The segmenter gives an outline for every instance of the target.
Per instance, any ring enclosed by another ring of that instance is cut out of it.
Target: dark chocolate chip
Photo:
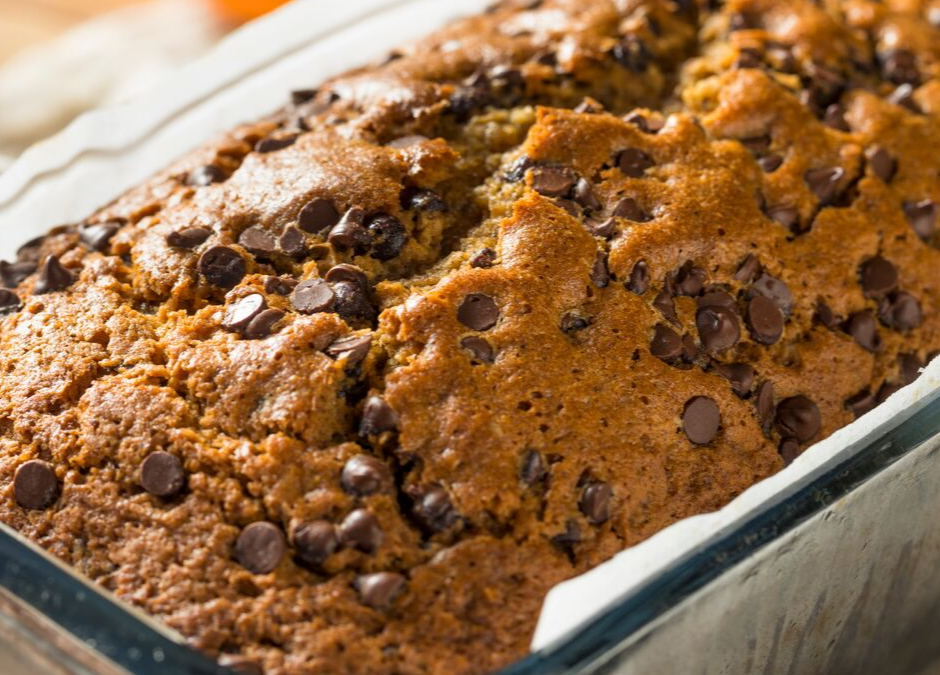
[[[303,314],[310,314],[333,311],[336,296],[331,286],[324,279],[313,279],[300,282],[291,293],[291,303],[295,310]]]
[[[898,357],[898,367],[902,385],[906,386],[914,382],[921,375],[920,370],[924,365],[916,354],[912,353],[901,353]]]
[[[841,105],[837,103],[833,103],[827,107],[823,117],[823,123],[829,127],[844,132],[850,132],[851,130],[845,118],[845,108]]]
[[[285,296],[290,294],[298,284],[298,280],[288,277],[267,276],[264,282],[264,289],[266,293]]]
[[[737,281],[746,284],[751,282],[760,271],[760,263],[757,257],[752,254],[748,254],[739,266],[733,277]]]
[[[675,308],[674,300],[672,294],[667,290],[663,290],[655,297],[652,303],[653,307],[657,309],[665,318],[675,325],[679,325],[679,320]]]
[[[186,177],[185,183],[192,187],[204,187],[216,183],[224,182],[227,177],[225,171],[218,166],[210,164],[192,170]]]
[[[698,445],[708,444],[715,438],[718,433],[720,425],[720,411],[715,401],[709,397],[699,396],[691,399],[686,403],[682,417],[683,430],[691,442]]]
[[[895,393],[900,390],[901,385],[885,382],[879,389],[876,396],[876,405],[880,405],[883,403]]]
[[[366,250],[371,243],[371,234],[363,225],[365,213],[362,209],[355,207],[348,210],[334,227],[330,231],[327,239],[330,244],[339,249],[354,249],[358,252]]]
[[[860,270],[860,281],[865,297],[880,299],[896,289],[898,282],[898,272],[895,266],[886,259],[880,256],[876,256],[862,263]]]
[[[399,421],[398,415],[381,396],[372,395],[365,402],[360,422],[359,431],[360,436],[378,435],[385,432],[397,431]]]
[[[373,609],[382,610],[390,608],[394,603],[396,599],[406,588],[406,578],[400,574],[391,572],[378,572],[357,577],[355,586],[363,603]]]
[[[884,77],[896,84],[900,85],[904,84],[916,86],[921,82],[921,76],[917,64],[916,54],[908,50],[899,48],[891,50],[879,55],[879,59]]]
[[[34,459],[21,464],[14,473],[13,488],[15,501],[21,508],[36,510],[44,510],[53,504],[58,497],[60,489],[57,477],[51,464],[42,460]]]
[[[102,252],[107,250],[111,240],[114,236],[122,227],[122,223],[117,221],[109,221],[101,223],[85,226],[79,230],[79,238],[86,246],[95,251]]]
[[[303,232],[295,226],[287,226],[278,238],[278,246],[282,252],[296,260],[302,259],[308,253],[307,239]]]
[[[909,223],[919,237],[924,241],[930,241],[934,234],[940,210],[935,202],[929,199],[925,199],[917,202],[904,202],[903,209],[906,217]]]
[[[265,298],[260,294],[254,293],[243,297],[231,303],[226,310],[222,323],[223,328],[230,331],[240,331],[246,327],[256,316],[266,309],[267,305]]]
[[[895,89],[886,99],[889,103],[903,107],[915,113],[921,113],[920,109],[913,95],[915,90],[911,84],[902,84]]]
[[[61,264],[56,256],[48,255],[39,269],[38,276],[33,289],[33,294],[44,294],[57,291],[62,290],[70,286],[76,279],[75,275],[67,269]]]
[[[274,326],[285,316],[285,312],[279,309],[269,308],[262,311],[249,322],[242,332],[242,336],[246,339],[252,340],[257,339],[262,339],[270,335]]]
[[[674,276],[675,291],[677,295],[689,296],[693,297],[698,295],[702,292],[707,275],[705,270],[695,266],[689,260],[677,270]]]
[[[815,320],[828,329],[835,329],[838,325],[839,321],[834,312],[824,301],[819,300],[817,304],[816,311],[814,317]]]
[[[495,263],[497,255],[493,249],[485,248],[479,251],[470,258],[469,263],[472,268],[491,268]]]
[[[757,295],[749,301],[746,314],[746,319],[754,340],[762,344],[770,345],[776,343],[782,335],[785,319],[780,309],[771,299],[761,295]]]
[[[868,163],[874,175],[884,182],[889,183],[895,175],[897,168],[896,160],[883,148],[875,146],[869,149],[867,155]]]
[[[277,568],[286,551],[286,543],[284,535],[281,529],[272,523],[260,521],[251,524],[242,530],[236,542],[236,557],[242,566],[254,574],[267,574]]]
[[[318,520],[301,524],[295,531],[293,539],[298,556],[304,562],[315,567],[319,567],[337,550],[339,542],[334,525],[327,520]]]
[[[611,57],[622,66],[635,73],[641,73],[646,71],[650,63],[651,56],[643,41],[635,36],[631,35],[627,35],[611,49]]]
[[[608,267],[608,256],[606,252],[602,251],[598,251],[591,271],[591,279],[594,285],[600,288],[604,288],[609,285],[611,277]]]
[[[908,292],[899,291],[892,294],[879,303],[878,312],[879,319],[887,326],[899,331],[905,331],[914,329],[920,326],[923,320],[923,314],[918,300]]]
[[[355,510],[348,515],[338,527],[338,535],[340,543],[347,548],[352,548],[368,554],[374,553],[381,545],[384,539],[384,533],[374,515],[366,509],[362,508]]]
[[[354,282],[364,289],[368,289],[368,279],[364,271],[355,265],[344,263],[332,266],[327,272],[324,278],[328,283],[333,284],[341,282]]]
[[[298,225],[301,230],[313,234],[324,234],[334,227],[340,220],[340,215],[331,200],[323,198],[315,198],[306,204],[301,210],[298,217]]]
[[[597,197],[590,182],[583,178],[579,178],[574,189],[574,199],[583,207],[592,211],[600,211],[603,207],[600,201]]]
[[[238,239],[238,243],[247,250],[254,255],[264,258],[271,256],[277,249],[277,243],[275,237],[264,228],[256,225],[248,228],[242,232]]]
[[[810,169],[804,174],[804,178],[809,188],[817,197],[823,205],[831,204],[837,195],[840,182],[845,175],[845,170],[841,167],[824,167],[826,168]]]
[[[577,178],[573,171],[564,167],[546,166],[536,166],[531,170],[532,188],[543,196],[552,197],[564,197],[568,195],[576,182]]]
[[[650,274],[648,264],[644,261],[638,261],[634,266],[630,274],[629,279],[626,284],[626,288],[637,295],[643,295],[648,290],[650,283]]]
[[[616,230],[616,219],[612,217],[604,220],[597,220],[593,218],[587,218],[583,223],[588,232],[595,236],[601,237],[609,240]]]
[[[647,170],[655,165],[648,155],[640,149],[634,148],[628,148],[621,151],[616,155],[615,162],[622,172],[629,177],[635,178],[639,178],[643,176]]]
[[[457,521],[458,515],[447,492],[439,486],[426,486],[420,489],[412,511],[415,518],[425,529],[431,532],[442,532],[453,526]]]
[[[401,221],[390,215],[380,214],[370,218],[367,224],[367,228],[371,235],[372,243],[371,257],[383,261],[391,260],[399,256],[408,238],[408,233]]]
[[[479,293],[474,293],[466,295],[457,310],[457,317],[458,321],[472,330],[481,331],[486,331],[495,326],[500,317],[500,311],[495,301],[487,295]]]
[[[800,234],[803,230],[800,221],[799,211],[795,208],[787,205],[778,205],[766,208],[765,213],[771,219],[789,230],[795,234]]]
[[[790,465],[796,458],[799,454],[799,442],[791,438],[786,438],[781,440],[778,450],[779,455],[783,461],[785,467]]]
[[[347,461],[341,473],[341,485],[346,492],[360,497],[367,496],[377,493],[389,491],[393,484],[392,476],[388,467],[381,460],[369,455],[359,454]]]
[[[771,154],[757,160],[760,167],[765,173],[772,173],[781,167],[784,161],[782,156],[778,154]]]
[[[150,453],[140,465],[139,480],[142,487],[150,494],[158,497],[167,498],[175,496],[182,490],[186,482],[186,474],[181,461],[176,455],[163,451],[156,451]]]
[[[0,289],[0,316],[9,314],[19,310],[22,305],[21,301],[18,295],[12,291],[7,289]]]
[[[318,95],[319,91],[318,89],[300,89],[291,91],[290,96],[292,105],[300,105],[312,101]]]
[[[755,407],[760,425],[765,435],[769,434],[774,418],[774,387],[772,382],[768,381],[764,381],[758,386],[755,402]]]
[[[562,332],[566,334],[573,334],[584,330],[590,326],[590,320],[573,312],[567,312],[562,317],[559,326]]]
[[[346,359],[346,363],[347,367],[355,366],[365,358],[371,348],[372,342],[372,337],[370,333],[365,335],[349,335],[338,339],[332,343],[325,349],[325,353],[335,360]]]
[[[633,198],[623,198],[615,205],[611,213],[612,216],[627,219],[636,222],[648,222],[652,219],[650,215],[645,212]]]
[[[185,228],[179,231],[171,232],[166,235],[166,241],[168,245],[175,248],[188,249],[194,249],[206,241],[214,233],[209,227],[196,226]]]
[[[876,404],[874,396],[869,389],[865,389],[860,392],[852,396],[845,401],[845,408],[852,412],[855,418],[859,418],[874,408]]]
[[[682,356],[683,350],[682,339],[680,335],[670,327],[659,323],[655,328],[653,337],[650,343],[650,351],[652,355],[666,362],[671,364],[675,362]]]
[[[213,246],[206,250],[200,257],[198,265],[203,277],[212,285],[222,288],[233,288],[243,279],[247,271],[245,260],[236,250],[223,246]]]
[[[492,364],[495,360],[495,353],[488,341],[483,338],[476,336],[466,336],[460,340],[460,346],[471,354],[474,359],[483,363]]]
[[[10,288],[16,288],[20,283],[37,270],[38,266],[36,263],[27,261],[23,262],[10,263],[5,261],[0,261],[0,279],[5,287]]]
[[[564,209],[568,214],[574,218],[580,218],[582,215],[582,211],[579,205],[571,199],[557,198],[551,200],[557,207]]]
[[[878,331],[876,322],[871,312],[867,310],[853,313],[844,324],[844,330],[853,338],[858,345],[870,352],[877,352],[881,350],[882,346],[882,341]]]
[[[729,381],[735,394],[742,398],[748,396],[751,391],[755,377],[754,369],[750,365],[743,363],[733,363],[731,364],[716,364],[713,369],[717,374]]]
[[[352,281],[340,281],[332,284],[335,295],[335,300],[334,304],[336,313],[347,321],[371,321],[375,316],[375,309],[370,302],[368,294],[362,284]]]
[[[448,206],[440,196],[430,190],[411,187],[403,190],[400,196],[400,204],[403,210],[412,209],[429,213],[443,213],[449,211]]]
[[[534,450],[528,450],[523,458],[520,470],[520,478],[525,485],[532,486],[543,481],[547,477],[548,473],[545,463],[540,453]]]
[[[296,134],[282,137],[271,137],[263,139],[257,143],[254,148],[255,152],[264,154],[277,151],[288,147],[294,144],[298,137]]]
[[[724,351],[736,345],[740,338],[740,328],[738,318],[734,312],[724,307],[716,306],[708,306],[696,310],[696,322],[702,346],[708,351],[713,353]]]
[[[704,294],[696,299],[697,307],[700,308],[712,306],[723,307],[737,313],[737,307],[735,299],[727,292],[716,290]]]
[[[783,438],[793,438],[802,443],[808,442],[817,435],[821,427],[821,418],[819,410],[815,403],[805,396],[799,395],[782,400],[777,406],[775,417],[775,427]]]
[[[746,295],[748,299],[752,298],[758,295],[764,296],[772,300],[786,317],[791,314],[793,301],[792,294],[787,284],[781,280],[770,275],[765,272],[755,281],[749,289]]]
[[[610,504],[612,496],[612,490],[609,484],[602,482],[588,484],[583,490],[580,498],[579,505],[580,510],[591,524],[598,525],[602,524],[610,519]]]

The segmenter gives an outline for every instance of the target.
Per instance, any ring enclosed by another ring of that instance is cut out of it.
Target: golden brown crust
[[[291,106],[214,141],[76,226],[59,228],[0,268],[7,290],[0,292],[0,518],[118,595],[157,616],[224,663],[254,664],[268,674],[490,672],[524,654],[546,591],[685,516],[715,509],[909,382],[940,347],[940,240],[935,233],[940,199],[940,6],[931,1],[729,0],[725,3],[661,0],[547,0],[509,3],[454,25],[378,64],[295,95]]]

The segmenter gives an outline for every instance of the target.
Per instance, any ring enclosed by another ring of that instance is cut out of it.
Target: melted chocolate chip
[[[304,562],[315,567],[319,567],[337,550],[339,543],[335,528],[332,523],[324,520],[319,520],[301,524],[294,533],[294,543],[299,558]]]
[[[363,225],[365,218],[365,212],[357,206],[348,210],[334,227],[330,231],[327,239],[330,244],[341,250],[354,249],[358,252],[367,250],[371,242],[371,234]]]
[[[895,159],[883,148],[875,146],[869,149],[867,154],[868,164],[871,169],[873,174],[885,183],[889,183],[893,178],[897,169],[897,164]]]
[[[592,211],[600,211],[603,207],[596,195],[590,182],[583,178],[579,178],[575,185],[574,194],[574,199],[583,207]]]
[[[720,426],[720,411],[715,401],[709,397],[699,396],[691,399],[686,403],[682,417],[683,430],[690,441],[695,444],[702,445],[710,443],[717,436]]]
[[[637,295],[643,295],[648,290],[650,283],[650,274],[648,264],[644,261],[638,261],[634,266],[630,274],[629,280],[626,284],[626,288]]]
[[[38,266],[35,262],[21,262],[11,263],[4,261],[0,261],[0,279],[5,287],[10,288],[16,288],[20,283],[37,270]]]
[[[211,236],[213,232],[210,228],[198,226],[184,228],[184,229],[166,234],[166,241],[168,245],[174,248],[189,249],[194,249],[206,241]]]
[[[783,438],[793,438],[802,443],[809,441],[816,436],[821,427],[821,418],[819,410],[815,403],[805,396],[799,395],[782,400],[777,406],[775,418],[775,427]]]
[[[139,474],[140,485],[150,494],[158,497],[169,498],[178,494],[186,484],[186,474],[181,461],[176,455],[163,451],[156,451],[149,454],[141,464]]]
[[[772,300],[786,317],[790,315],[792,308],[793,300],[791,291],[786,283],[764,272],[752,285],[746,295],[749,300],[758,295],[766,297]]]
[[[799,443],[794,439],[786,438],[781,440],[778,450],[779,455],[783,461],[785,467],[790,465],[796,458],[799,454]]]
[[[495,353],[488,341],[483,338],[476,336],[465,336],[460,341],[460,346],[471,354],[472,358],[483,363],[490,364],[495,361]]]
[[[353,367],[362,361],[366,356],[371,348],[372,342],[372,337],[370,333],[365,335],[351,335],[345,336],[336,340],[325,349],[325,353],[330,357],[336,360],[346,359],[346,363],[347,367]]]
[[[42,460],[34,459],[21,464],[17,469],[14,475],[13,484],[14,499],[19,506],[26,509],[43,510],[52,505],[59,496],[59,483],[52,465]]]
[[[655,165],[646,153],[639,149],[635,148],[628,148],[619,152],[615,158],[615,162],[622,172],[627,176],[633,178],[639,178],[643,176],[647,170]]]
[[[693,297],[698,295],[702,292],[707,275],[705,270],[695,266],[690,262],[686,262],[674,273],[674,283],[675,291],[677,295],[689,296]]]
[[[39,295],[59,291],[69,287],[76,279],[75,275],[63,266],[56,256],[50,255],[45,258],[39,269],[38,277],[33,288],[33,293]]]
[[[548,472],[541,454],[533,450],[529,450],[523,458],[520,470],[520,478],[523,483],[528,486],[532,486],[543,481],[547,477]]]
[[[531,170],[532,182],[532,188],[541,195],[548,197],[564,197],[568,195],[576,183],[577,177],[571,170],[563,167],[543,166],[537,166]]]
[[[213,246],[205,251],[200,257],[198,264],[199,270],[207,282],[218,287],[227,289],[236,286],[244,277],[247,271],[245,261],[239,253],[233,249],[223,246]]]
[[[310,314],[333,311],[336,296],[331,286],[324,279],[313,279],[300,282],[291,293],[291,303],[295,310],[303,314]]]
[[[882,346],[882,341],[878,331],[875,319],[870,311],[865,310],[853,314],[849,317],[844,326],[844,330],[853,338],[858,345],[870,352],[877,352],[881,350]]]
[[[264,310],[254,317],[242,331],[242,336],[248,340],[262,339],[270,335],[275,325],[286,315],[281,309],[269,308]]]
[[[307,239],[303,232],[299,229],[293,226],[287,226],[278,238],[278,246],[283,253],[296,260],[302,259],[308,253]]]
[[[186,176],[185,183],[192,187],[204,187],[208,185],[225,181],[227,176],[223,169],[215,165],[210,164],[205,166],[199,167],[193,170]]]
[[[251,321],[267,307],[266,299],[260,294],[254,293],[239,299],[231,303],[226,310],[222,323],[223,328],[230,331],[240,331],[246,327]]]
[[[387,466],[380,460],[370,455],[359,454],[347,461],[341,473],[341,485],[347,493],[362,497],[381,492],[386,492],[391,489],[393,482],[391,473]]]
[[[755,402],[756,411],[761,428],[765,435],[769,435],[770,429],[774,419],[774,387],[772,382],[768,381],[764,381],[758,387]]]
[[[678,333],[671,328],[662,324],[655,326],[653,337],[650,344],[650,350],[652,355],[670,364],[674,363],[682,356],[683,350],[682,338]]]
[[[252,226],[243,231],[239,237],[238,243],[247,250],[254,255],[263,258],[270,257],[277,249],[277,243],[275,237],[261,226]]]
[[[898,283],[898,273],[896,268],[891,262],[880,256],[875,256],[862,264],[860,268],[860,280],[863,291],[866,297],[878,299],[885,296],[896,288]]]
[[[751,391],[755,377],[754,369],[750,365],[743,363],[733,363],[731,364],[715,364],[714,369],[715,373],[726,379],[731,383],[732,389],[736,395],[743,398],[749,395]]]
[[[702,346],[708,351],[713,353],[727,350],[736,345],[740,338],[740,328],[738,318],[734,312],[724,307],[716,306],[707,306],[699,309],[696,313],[696,324]]]
[[[373,609],[382,610],[390,608],[396,599],[406,588],[406,578],[400,574],[389,572],[378,572],[357,577],[355,586],[363,603]]]
[[[610,504],[612,496],[612,490],[609,484],[602,482],[588,484],[583,490],[580,498],[579,505],[580,510],[591,524],[598,525],[602,524],[610,519]]]
[[[623,198],[616,204],[611,212],[611,216],[622,218],[636,222],[648,222],[653,218],[645,212],[633,198]]]
[[[880,303],[878,309],[878,316],[882,323],[889,327],[899,331],[905,331],[914,329],[920,326],[923,320],[923,314],[918,300],[912,295],[904,291],[898,291],[890,295]]]
[[[0,316],[9,314],[19,310],[22,305],[20,298],[13,292],[7,289],[0,289]]]
[[[831,204],[837,195],[839,184],[845,174],[845,170],[841,167],[824,167],[826,168],[810,169],[804,174],[804,178],[809,188],[817,197],[823,205],[827,205]]]
[[[306,204],[298,214],[298,225],[301,230],[313,234],[324,234],[334,227],[340,221],[340,215],[331,200],[323,198],[315,198]]]
[[[421,489],[412,510],[413,515],[423,528],[430,532],[442,532],[453,526],[458,519],[458,515],[447,492],[443,488],[436,486],[427,486]]]
[[[925,199],[917,202],[906,202],[902,205],[907,220],[918,236],[924,241],[930,241],[934,234],[940,210],[935,202],[929,199]]]
[[[754,340],[762,344],[770,345],[776,343],[782,335],[785,320],[783,314],[772,299],[759,295],[749,301],[746,314],[746,319]]]
[[[110,221],[86,226],[79,230],[79,239],[89,248],[98,252],[103,252],[107,250],[111,240],[114,236],[122,228],[122,223],[117,221]]]
[[[269,522],[255,522],[243,529],[236,542],[236,556],[240,564],[253,574],[266,574],[273,571],[280,563],[286,551],[286,543],[284,535],[280,528]]]
[[[383,261],[391,260],[399,256],[408,238],[408,233],[404,225],[395,217],[384,214],[380,214],[369,219],[367,227],[372,239],[371,257]]]
[[[501,316],[498,306],[492,298],[484,294],[478,293],[471,293],[464,298],[457,310],[457,318],[460,323],[473,330],[480,331],[486,331],[495,326]]]
[[[485,248],[479,251],[470,258],[469,263],[471,267],[487,269],[492,267],[495,263],[497,255],[493,249]]]
[[[363,410],[359,428],[360,436],[378,435],[385,432],[397,431],[399,421],[398,415],[381,396],[373,395],[366,400]]]
[[[338,535],[340,543],[347,548],[352,548],[368,554],[374,553],[381,545],[384,540],[384,533],[374,515],[366,509],[360,508],[352,512],[343,520],[338,529]]]
[[[591,279],[594,285],[600,288],[604,288],[609,285],[611,277],[608,267],[608,257],[606,252],[602,251],[598,251],[591,271]]]

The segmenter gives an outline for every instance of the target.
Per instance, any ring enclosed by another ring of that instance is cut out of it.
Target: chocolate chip
[[[877,327],[874,317],[870,311],[866,310],[852,314],[845,323],[844,329],[855,341],[860,346],[870,352],[877,352],[881,350],[882,346],[882,341],[877,329]]]
[[[319,91],[318,89],[298,89],[300,90],[295,90],[290,93],[291,103],[294,105],[300,105],[312,101],[318,95]]]
[[[770,136],[765,134],[765,135],[741,139],[739,141],[749,152],[756,154],[761,154],[769,150],[772,140]]]
[[[582,209],[577,203],[570,199],[560,198],[552,199],[552,203],[556,206],[566,211],[572,218],[580,219],[582,215]]]
[[[274,236],[261,226],[252,226],[243,231],[239,237],[238,243],[247,250],[254,255],[264,258],[271,256],[277,249],[277,243]]]
[[[395,217],[384,214],[380,214],[369,219],[367,226],[372,238],[372,244],[371,257],[383,261],[391,260],[399,256],[408,238],[408,233],[404,225]]]
[[[531,170],[532,187],[536,192],[548,197],[565,197],[570,193],[577,180],[577,176],[569,168],[550,166],[537,166]]]
[[[302,259],[308,251],[306,236],[301,230],[293,226],[287,226],[278,238],[278,246],[282,252],[296,260]]]
[[[399,419],[398,415],[381,396],[372,395],[365,402],[360,422],[359,431],[360,436],[378,435],[385,432],[395,431],[398,429]]]
[[[637,295],[643,295],[648,290],[650,282],[650,274],[648,264],[644,261],[638,261],[634,266],[630,274],[629,280],[626,284],[626,288]]]
[[[916,354],[912,353],[901,353],[898,357],[898,367],[902,385],[906,386],[914,382],[921,375],[920,370],[924,365]]]
[[[868,163],[874,175],[884,182],[889,183],[895,175],[897,168],[896,160],[883,148],[875,146],[869,149],[867,153]]]
[[[189,249],[194,249],[206,241],[211,236],[213,232],[210,228],[198,226],[194,226],[185,228],[179,231],[171,232],[166,235],[166,241],[168,245],[174,248]]]
[[[672,294],[667,290],[663,290],[655,297],[652,303],[653,307],[657,309],[665,318],[675,325],[679,325],[678,317],[676,313],[674,300]]]
[[[874,395],[867,388],[845,400],[845,408],[852,412],[855,418],[859,418],[874,408],[876,404]]]
[[[326,520],[318,520],[301,524],[294,533],[294,543],[298,556],[303,562],[319,568],[337,549],[339,543],[334,525]]]
[[[543,481],[547,477],[548,472],[541,454],[534,450],[528,450],[523,458],[520,470],[520,478],[525,485],[532,486]]]
[[[636,222],[648,222],[653,218],[645,212],[633,198],[623,198],[615,205],[611,213],[615,217],[624,218]]]
[[[19,247],[17,251],[17,260],[21,262],[39,263],[41,249],[46,239],[46,235],[33,238]]]
[[[347,461],[341,473],[341,485],[346,492],[361,497],[381,492],[386,492],[391,489],[393,482],[391,473],[387,466],[377,458],[369,455],[359,454]]]
[[[785,320],[782,313],[772,299],[759,295],[749,301],[746,314],[746,319],[754,340],[762,344],[770,345],[776,343],[782,335]]]
[[[812,108],[815,112],[820,113],[839,99],[846,87],[846,82],[843,76],[838,72],[817,62],[808,63],[809,81],[805,90],[802,94],[801,98],[805,104]]]
[[[835,329],[838,325],[839,321],[832,309],[823,301],[819,300],[817,304],[816,311],[814,317],[815,320],[828,329]]]
[[[905,84],[916,86],[921,82],[921,76],[917,66],[917,61],[914,53],[905,49],[893,49],[879,56],[884,77],[896,84]]]
[[[291,303],[295,310],[303,314],[310,314],[333,311],[336,296],[331,286],[324,279],[313,279],[300,282],[291,293]]]
[[[696,323],[701,343],[706,350],[713,353],[724,351],[736,345],[740,338],[740,329],[738,319],[734,312],[724,307],[716,306],[709,306],[698,309],[696,313]]]
[[[282,137],[271,137],[263,139],[257,143],[254,148],[255,152],[264,154],[277,151],[288,147],[294,144],[298,137],[296,134]]]
[[[743,398],[750,394],[753,384],[755,376],[754,369],[749,365],[744,363],[720,364],[714,366],[715,373],[730,381],[733,390],[736,395]]]
[[[204,187],[208,185],[225,181],[228,175],[218,166],[210,164],[192,170],[187,176],[185,180],[186,184],[193,187]]]
[[[363,225],[365,213],[362,209],[355,207],[348,210],[334,227],[330,231],[327,239],[330,244],[339,249],[354,249],[358,252],[366,250],[371,243],[371,236],[369,232]]]
[[[579,505],[580,510],[591,524],[598,525],[602,524],[610,519],[610,503],[612,496],[612,490],[609,484],[601,482],[588,484],[583,490],[580,498]]]
[[[845,170],[841,167],[825,167],[827,168],[810,169],[804,174],[804,178],[809,188],[817,197],[823,205],[828,205],[832,203],[838,192],[839,183],[845,175]]]
[[[488,341],[483,338],[476,336],[466,336],[460,340],[460,346],[471,354],[474,359],[483,363],[490,364],[495,361],[495,353]]]
[[[200,257],[198,264],[199,269],[206,281],[215,286],[222,288],[233,288],[243,279],[247,271],[245,261],[239,253],[233,249],[223,246],[213,246],[205,251]]]
[[[75,275],[67,269],[61,264],[56,256],[48,255],[39,269],[39,276],[33,288],[33,293],[39,295],[62,290],[70,286],[76,279]]]
[[[739,266],[733,277],[737,281],[746,284],[751,282],[760,271],[760,263],[757,257],[752,254],[748,254]]]
[[[420,489],[412,511],[414,516],[424,529],[431,532],[442,532],[453,526],[457,521],[458,515],[447,492],[439,486],[426,486]]]
[[[677,295],[690,296],[694,297],[698,295],[702,292],[707,275],[705,270],[695,266],[689,260],[677,270],[674,276],[675,291]]]
[[[803,230],[801,226],[799,212],[796,208],[786,205],[779,205],[770,207],[765,210],[766,215],[771,219],[781,225],[795,234],[800,234]]]
[[[562,332],[570,335],[584,330],[590,326],[590,320],[573,312],[567,312],[562,317],[559,326]]]
[[[785,467],[790,465],[796,458],[799,454],[799,443],[794,439],[786,438],[781,440],[778,450],[779,455],[783,461]]]
[[[590,217],[583,222],[584,227],[593,235],[606,239],[610,239],[616,228],[616,219],[611,217],[605,220],[600,221]]]
[[[36,510],[44,510],[55,502],[59,494],[59,483],[52,465],[42,460],[34,459],[21,464],[14,473],[13,488],[15,501],[21,508]]]
[[[774,419],[774,387],[772,382],[768,381],[764,381],[758,386],[755,402],[756,411],[761,428],[766,436],[768,435]]]
[[[766,297],[772,300],[786,317],[790,315],[792,308],[793,301],[792,294],[787,284],[781,280],[770,275],[765,272],[754,282],[745,296],[749,299],[759,295]]]
[[[375,310],[370,301],[367,293],[362,284],[352,281],[340,281],[332,284],[335,295],[335,311],[344,319],[348,321],[371,321],[375,316]]]
[[[819,410],[815,403],[805,396],[799,395],[782,400],[777,406],[775,418],[775,427],[783,438],[793,438],[802,443],[809,441],[816,436],[821,427],[821,418]]]
[[[470,258],[469,263],[472,268],[491,268],[495,263],[497,255],[493,249],[485,248],[479,251]]]
[[[717,404],[713,399],[703,396],[691,398],[686,404],[682,416],[683,430],[690,441],[695,444],[702,445],[710,443],[717,435],[720,425],[720,412]]]
[[[347,367],[355,366],[363,360],[369,352],[372,344],[372,337],[369,333],[365,335],[350,335],[337,339],[325,349],[325,353],[335,360],[346,359],[346,363]]]
[[[315,198],[306,204],[301,210],[298,216],[298,225],[301,230],[313,234],[323,234],[333,228],[340,221],[340,216],[332,201],[324,198]]]
[[[784,161],[782,156],[777,154],[771,154],[757,160],[760,167],[765,173],[772,173],[781,167]]]
[[[896,268],[891,262],[880,256],[875,256],[862,264],[860,268],[860,279],[863,291],[866,297],[878,299],[885,296],[896,288],[898,283],[898,273]]]
[[[844,132],[850,132],[851,130],[845,118],[845,111],[844,107],[837,103],[835,103],[828,106],[823,117],[823,123],[829,127]]]
[[[175,496],[182,490],[186,482],[186,474],[181,461],[176,455],[163,451],[156,451],[150,453],[141,464],[139,474],[139,480],[142,487],[150,494],[158,497],[167,498]]]
[[[759,55],[754,50],[748,49],[740,49],[737,57],[734,62],[733,67],[735,69],[756,69],[762,67],[762,62]]]
[[[694,338],[690,335],[684,335],[682,338],[682,356],[684,360],[690,363],[696,362],[701,354],[702,353],[697,346]]]
[[[639,178],[643,176],[647,170],[655,165],[646,153],[639,149],[635,148],[628,148],[621,151],[616,155],[615,162],[620,169],[626,176],[634,178]]]
[[[486,331],[495,326],[500,317],[499,308],[493,299],[485,294],[476,293],[466,295],[457,310],[458,321],[472,330],[481,331]]]
[[[683,350],[682,339],[677,332],[665,325],[660,324],[655,327],[653,337],[650,343],[650,350],[651,354],[667,363],[671,364],[677,361],[682,355]]]
[[[13,292],[7,289],[0,289],[0,316],[6,315],[14,312],[20,309],[22,305],[20,298]]]
[[[565,531],[550,537],[552,544],[565,553],[572,562],[574,561],[574,548],[582,539],[579,524],[574,521],[570,520],[566,522]]]
[[[938,216],[938,205],[930,199],[925,199],[917,202],[904,202],[903,209],[906,217],[909,223],[919,237],[924,241],[930,241],[934,234],[936,227]]]
[[[367,554],[372,554],[379,548],[384,539],[384,534],[375,516],[366,509],[360,508],[352,512],[343,520],[338,529],[338,535],[340,543],[347,548],[353,548]]]
[[[698,308],[713,306],[723,307],[737,313],[736,301],[729,293],[719,290],[709,292],[699,297],[696,301]]]
[[[574,194],[574,199],[585,208],[594,211],[600,211],[603,207],[596,195],[590,182],[583,178],[579,178],[575,185]]]
[[[251,321],[267,307],[265,298],[260,294],[254,293],[239,299],[231,303],[226,310],[222,323],[223,328],[230,331],[239,331],[246,327]]]
[[[378,572],[357,577],[355,586],[363,603],[373,609],[382,610],[390,608],[398,596],[406,589],[406,578],[400,574],[391,572]]]
[[[298,284],[298,280],[288,277],[281,277],[269,276],[265,278],[264,285],[265,292],[278,295],[289,295]]]
[[[896,330],[903,331],[911,330],[920,326],[923,320],[923,314],[918,300],[912,295],[904,291],[894,292],[879,304],[878,311],[879,319],[887,326]]]
[[[122,227],[122,223],[117,221],[110,221],[86,226],[79,230],[79,238],[86,246],[95,251],[102,252],[106,251],[109,247],[110,241],[114,236]]]
[[[641,73],[647,70],[650,60],[650,54],[643,41],[632,35],[627,35],[611,49],[611,55],[616,62],[635,73]]]
[[[285,316],[285,312],[279,309],[269,308],[262,311],[249,322],[242,332],[243,338],[251,340],[262,339],[270,335],[274,326]]]
[[[4,261],[0,261],[0,279],[5,287],[10,288],[16,288],[20,283],[37,270],[38,266],[35,262],[21,262],[11,263]]]
[[[597,251],[591,274],[591,279],[595,286],[599,288],[603,288],[608,287],[611,277],[608,267],[608,257],[606,252],[602,251]]]
[[[272,523],[260,521],[251,524],[242,530],[236,542],[236,557],[242,566],[254,574],[266,574],[277,568],[286,551],[286,543],[284,535],[281,529]]]
[[[449,211],[448,206],[440,196],[430,190],[411,187],[403,190],[400,196],[400,204],[403,210],[413,209],[424,212],[433,213],[443,213]]]
[[[903,107],[915,113],[919,113],[920,109],[913,95],[915,90],[911,84],[902,84],[895,89],[886,99],[889,103]]]
[[[879,405],[883,403],[895,393],[900,390],[901,385],[885,382],[879,389],[876,398],[876,405]]]

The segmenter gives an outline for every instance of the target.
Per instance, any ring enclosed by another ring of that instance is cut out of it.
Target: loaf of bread
[[[714,510],[912,381],[940,344],[940,3],[933,0],[532,0],[504,3],[389,56],[388,60],[294,95],[279,113],[226,134],[88,218],[24,245],[17,261],[0,263],[0,519],[120,597],[154,615],[225,665],[271,675],[473,675],[491,672],[525,654],[546,591],[686,516]]]

